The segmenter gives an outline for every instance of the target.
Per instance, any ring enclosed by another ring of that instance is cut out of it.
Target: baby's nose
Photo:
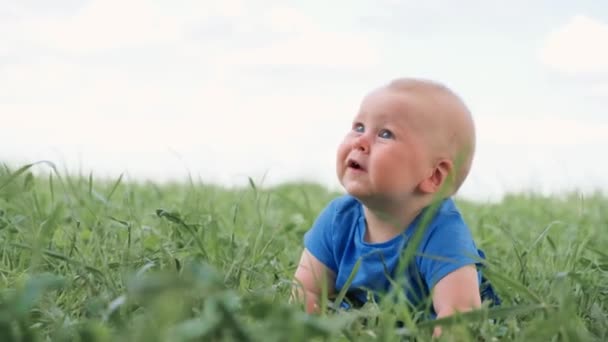
[[[370,143],[369,139],[366,134],[362,134],[355,139],[353,146],[353,148],[359,150],[363,152],[368,152],[370,147]]]

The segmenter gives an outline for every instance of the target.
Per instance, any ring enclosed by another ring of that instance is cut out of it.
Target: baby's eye
[[[353,123],[353,131],[357,132],[362,133],[364,132],[364,128],[363,124],[359,123],[355,123],[354,125]]]
[[[394,139],[394,134],[390,131],[386,129],[383,129],[379,131],[378,136],[385,139]]]

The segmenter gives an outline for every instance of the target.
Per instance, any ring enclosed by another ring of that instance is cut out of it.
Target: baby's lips
[[[347,161],[347,167],[352,168],[363,171],[365,171],[365,168],[363,164],[355,159],[351,158],[350,157]]]

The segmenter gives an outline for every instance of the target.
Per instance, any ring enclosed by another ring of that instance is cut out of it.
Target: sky
[[[249,177],[268,186],[288,181],[311,181],[339,189],[334,169],[336,147],[349,128],[364,94],[396,77],[420,77],[440,81],[460,95],[472,111],[477,129],[477,150],[471,172],[459,195],[476,200],[497,199],[509,192],[532,191],[552,195],[574,190],[583,192],[608,191],[608,115],[608,1],[521,1],[464,0],[457,3],[445,1],[337,1],[153,0],[28,0],[20,1],[0,0],[0,160],[15,166],[46,159],[74,173],[92,174],[99,178],[116,178],[123,172],[129,179],[158,181],[195,179],[229,186],[245,184]]]

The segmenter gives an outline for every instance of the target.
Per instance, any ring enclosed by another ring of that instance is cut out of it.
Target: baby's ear
[[[447,186],[452,187],[454,182],[453,168],[453,164],[451,160],[447,159],[441,159],[435,166],[430,176],[426,178],[419,184],[419,188],[423,193],[432,194],[442,189],[442,186]]]

